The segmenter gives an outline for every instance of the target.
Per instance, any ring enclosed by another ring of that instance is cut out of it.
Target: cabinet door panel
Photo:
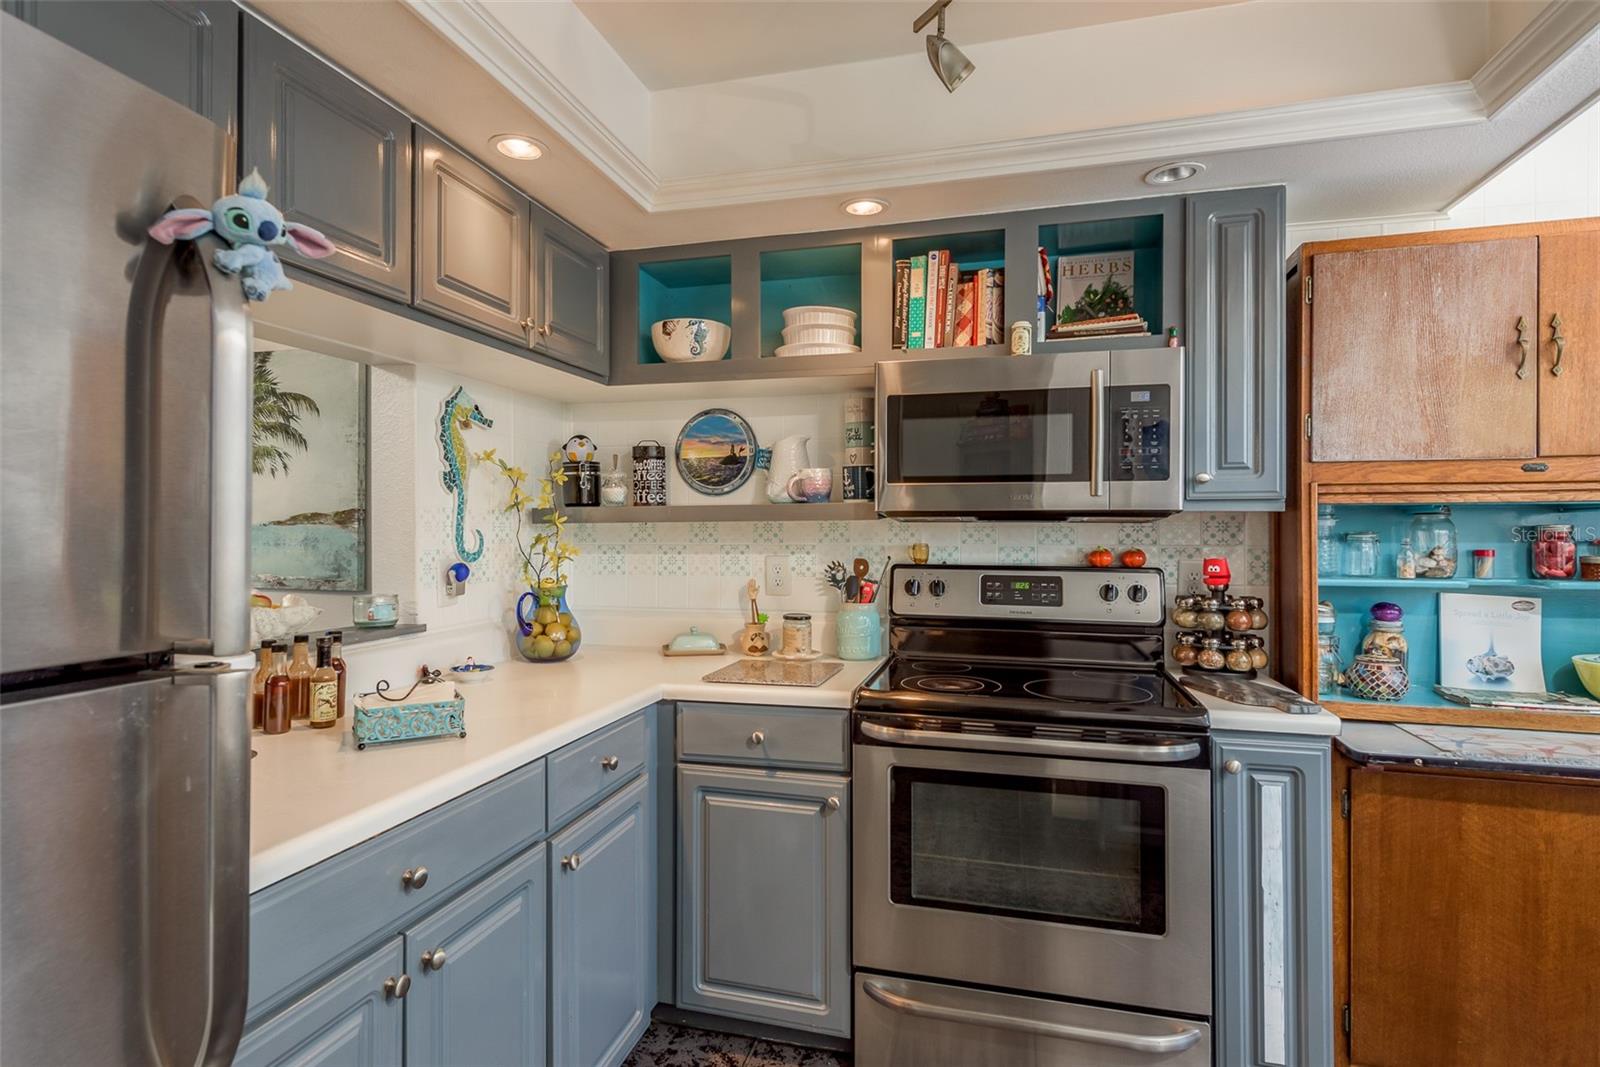
[[[607,323],[609,285],[608,256],[604,249],[579,231],[541,209],[535,208],[532,240],[534,249],[536,319],[540,325],[534,345],[557,360],[602,376],[608,374]]]
[[[1492,459],[1523,458],[1536,455],[1538,414],[1537,240],[1528,238],[1340,252],[1314,256],[1312,271],[1312,461]],[[1526,322],[1526,377],[1516,376],[1525,354],[1518,344],[1518,320]]]
[[[504,338],[526,344],[529,313],[528,271],[529,201],[476,162],[419,126],[416,131],[418,250],[414,305]]]
[[[289,219],[321,230],[338,248],[333,255],[319,260],[301,257],[286,247],[278,250],[286,261],[403,303],[410,301],[412,232],[410,121],[403,113],[257,19],[246,18],[244,58],[245,84],[242,120],[242,174],[258,168],[271,186],[269,195]]]
[[[1280,187],[1199,194],[1189,201],[1189,374],[1187,385],[1188,466],[1185,496],[1192,505],[1224,509],[1231,504],[1261,507],[1281,505],[1285,496],[1284,425],[1284,297],[1279,268],[1283,260],[1284,190]]]
[[[376,951],[347,968],[246,1033],[234,1061],[235,1067],[385,1067],[402,1062],[403,1001],[389,996],[384,989],[385,980],[401,976],[405,967],[401,938],[397,935]]]
[[[1596,404],[1600,394],[1600,230],[1539,237],[1539,455],[1600,455],[1600,418],[1596,418]],[[1558,370],[1556,336],[1558,332],[1563,339]]]
[[[683,768],[679,772],[680,852],[678,1006],[840,1035],[850,1033],[849,885],[849,782],[844,778],[729,768]]]
[[[622,1062],[648,1024],[653,1002],[654,893],[650,834],[649,777],[647,773],[549,843],[550,897],[551,1062],[566,1067],[615,1067]]]
[[[8,0],[0,7],[110,67],[205,116],[226,129],[233,129],[236,102],[239,8],[226,0],[78,0],[69,4],[55,0]]]
[[[453,1067],[460,1064],[503,1064],[536,1065],[545,1063],[546,941],[546,849],[538,845],[406,933],[406,960],[413,982],[406,1009],[407,1067]]]

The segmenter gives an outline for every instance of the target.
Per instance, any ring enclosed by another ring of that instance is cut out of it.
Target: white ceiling
[[[920,0],[576,0],[576,6],[649,90],[675,88],[924,52],[924,35],[911,30],[914,21],[930,4]],[[962,46],[1243,2],[1236,0],[959,0],[947,10],[947,37]]]

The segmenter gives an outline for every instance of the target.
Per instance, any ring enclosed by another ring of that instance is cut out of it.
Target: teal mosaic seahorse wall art
[[[464,439],[463,432],[475,424],[487,428],[493,427],[493,420],[486,416],[464,387],[458,385],[444,402],[439,422],[440,428],[439,438],[443,452],[445,468],[442,479],[446,491],[455,494],[454,527],[456,552],[463,562],[476,562],[484,552],[484,538],[481,530],[474,530],[476,547],[468,550],[465,536],[465,520],[467,501],[468,476],[472,458]]]

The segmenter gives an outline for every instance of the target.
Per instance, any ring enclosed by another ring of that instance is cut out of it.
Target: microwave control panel
[[[1166,481],[1172,477],[1171,404],[1171,388],[1166,385],[1114,385],[1107,390],[1109,477],[1110,481]]]

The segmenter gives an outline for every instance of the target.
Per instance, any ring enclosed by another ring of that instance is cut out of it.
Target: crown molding
[[[404,0],[414,13],[485,70],[578,151],[645,210],[652,210],[659,181],[649,165],[624,143],[531,52],[520,44],[478,0]]]
[[[1595,0],[1553,0],[1477,71],[1470,81],[1482,102],[1486,116],[1492,117],[1509,104],[1537,78],[1600,27],[1600,3]]]

